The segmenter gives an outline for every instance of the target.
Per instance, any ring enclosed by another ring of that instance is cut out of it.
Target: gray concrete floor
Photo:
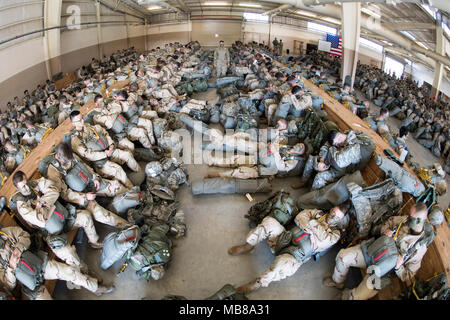
[[[86,249],[85,260],[90,267],[104,278],[104,283],[114,283],[117,289],[111,294],[98,297],[84,289],[76,290],[67,290],[64,282],[59,281],[54,293],[55,299],[104,300],[112,299],[119,300],[161,299],[168,294],[182,295],[190,299],[203,299],[213,294],[224,285],[228,283],[238,286],[248,282],[263,272],[270,266],[274,259],[266,243],[260,244],[252,254],[240,256],[230,256],[227,252],[228,248],[234,245],[243,243],[249,230],[248,220],[244,216],[253,203],[267,199],[268,194],[254,194],[254,202],[249,202],[244,195],[215,195],[193,196],[189,187],[184,185],[177,191],[177,199],[181,204],[180,208],[186,213],[187,235],[183,238],[174,241],[175,246],[171,263],[164,277],[160,281],[138,279],[131,267],[127,268],[121,275],[115,276],[121,266],[120,261],[104,272],[99,266],[100,250]],[[294,276],[249,294],[249,299],[324,300],[339,298],[339,290],[322,285],[322,278],[331,274],[338,248],[334,248],[317,261],[310,261],[301,267]],[[410,149],[419,164],[433,163],[437,159],[410,137]],[[289,186],[297,180],[296,177],[272,180],[273,191],[283,188],[296,198],[307,190],[294,190]],[[204,165],[187,165],[189,180],[193,181],[203,178],[207,172],[217,170]],[[196,95],[196,99],[211,100],[216,97],[215,89],[210,89],[206,92]],[[114,228],[96,223],[101,239]],[[354,287],[360,275],[357,269],[349,279],[349,287]],[[398,128],[395,123],[396,119],[390,119],[391,128]],[[448,205],[448,192],[444,201]]]

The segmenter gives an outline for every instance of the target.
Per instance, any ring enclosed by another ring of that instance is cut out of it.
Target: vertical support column
[[[99,60],[102,61],[103,57],[102,35],[101,24],[101,12],[100,3],[97,1],[95,4],[96,9],[97,27],[97,40],[98,48]]]
[[[126,31],[127,48],[130,48],[131,45],[129,33],[129,26],[127,22],[127,18],[125,14],[124,16],[124,20]]]
[[[351,89],[353,86],[355,75],[358,58],[359,47],[360,27],[361,20],[360,15],[361,3],[348,3],[344,2],[341,7],[342,39],[343,55],[343,59],[341,67],[341,77],[344,84],[346,75],[351,77]]]
[[[437,98],[438,95],[440,90],[444,68],[444,64],[436,60],[435,65],[434,78],[432,87],[431,94],[432,97]],[[438,20],[437,19],[436,30],[436,53],[443,55],[445,55],[444,38],[443,29],[440,21]]]
[[[144,48],[145,46],[145,51],[148,51],[148,44],[147,40],[148,42],[147,35],[147,19],[145,19],[144,22],[144,39],[145,43]]]
[[[56,28],[44,32],[44,39],[43,37],[45,54],[47,75],[48,79],[51,79],[54,74],[61,72],[61,59],[60,32],[60,28]],[[60,27],[61,22],[61,14],[62,0],[45,0],[44,7],[44,28]]]

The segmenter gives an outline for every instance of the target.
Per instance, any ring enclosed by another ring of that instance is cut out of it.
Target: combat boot
[[[337,283],[331,278],[333,277],[327,277],[323,279],[323,284],[328,287],[336,287],[338,289],[343,289],[344,287],[344,283]]]
[[[114,291],[115,290],[115,286],[113,285],[100,285],[96,291],[93,293],[97,296],[101,296],[101,295],[110,293]]]
[[[240,292],[244,294],[248,294],[260,288],[261,287],[261,283],[256,279],[244,285],[237,288],[236,287],[236,291]]]
[[[229,254],[232,255],[238,255],[248,253],[253,251],[254,248],[255,247],[247,243],[244,243],[246,244],[231,247],[228,251]]]
[[[306,187],[308,184],[308,180],[302,179],[301,178],[300,182],[299,182],[295,184],[291,185],[291,188],[295,190],[296,189],[300,189]]]
[[[90,243],[91,248],[96,249],[101,249],[103,246],[103,244],[101,243],[96,242],[98,243]]]

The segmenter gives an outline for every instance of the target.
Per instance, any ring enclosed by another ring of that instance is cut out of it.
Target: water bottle
[[[408,153],[408,147],[405,147],[402,151],[400,156],[400,160],[403,161],[404,161]]]

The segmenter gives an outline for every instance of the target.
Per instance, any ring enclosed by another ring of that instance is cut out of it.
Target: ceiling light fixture
[[[330,17],[323,17],[325,18],[321,18],[321,19],[329,22],[335,24],[341,25],[341,21],[338,20]]]
[[[260,4],[248,3],[239,3],[239,6],[248,7],[260,8],[261,6]]]
[[[406,31],[400,31],[400,32],[409,38],[413,40],[416,40],[416,38],[410,33]]]
[[[153,5],[146,7],[149,11],[162,9],[162,7],[157,5]]]
[[[379,19],[381,18],[381,15],[367,8],[362,8],[361,11],[369,15]]]
[[[211,1],[209,2],[204,2],[203,5],[208,6],[226,6],[230,4],[227,2],[219,1],[215,1],[211,2]]]
[[[416,43],[420,46],[428,50],[430,49],[423,43],[418,41]]]
[[[296,13],[302,15],[312,17],[316,17],[317,15],[317,14],[310,12],[301,10],[297,10]]]

